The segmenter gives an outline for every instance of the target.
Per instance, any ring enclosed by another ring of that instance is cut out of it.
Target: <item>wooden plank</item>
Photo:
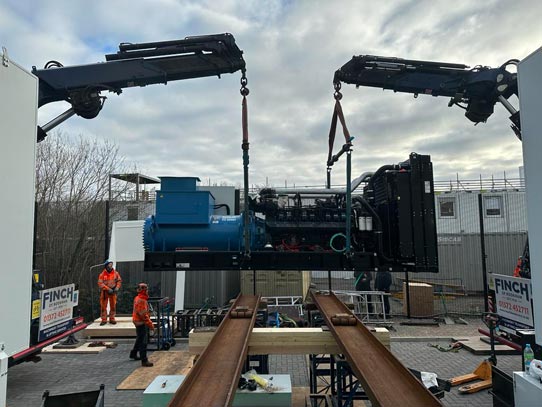
[[[328,331],[321,328],[254,328],[250,337],[248,350],[249,354],[336,354],[341,352],[332,334]],[[189,334],[189,352],[192,354],[200,354],[211,339],[215,333],[212,330],[206,329],[204,330],[192,330]],[[389,348],[390,342],[389,331],[385,328],[373,328],[372,332],[382,344]]]
[[[292,387],[292,407],[306,407],[306,399],[309,394],[309,388],[307,387]]]
[[[87,338],[97,338],[120,337],[136,337],[136,331],[132,321],[132,316],[121,316],[116,318],[117,324],[113,325],[108,322],[106,325],[100,325],[101,319],[99,318],[82,331],[82,335]],[[173,332],[175,332],[176,324],[176,319],[172,316],[170,316]],[[151,317],[156,327],[156,318]]]
[[[491,352],[491,348],[490,344],[485,341],[490,339],[486,337],[475,336],[473,337],[469,337],[458,339],[452,338],[456,341],[460,342],[466,350],[476,355],[489,355]],[[502,355],[516,355],[520,353],[518,351],[506,345],[495,342],[495,353]]]
[[[87,338],[106,337],[135,337],[136,335],[135,327],[132,321],[132,317],[116,317],[117,325],[112,325],[108,323],[106,325],[100,326],[101,319],[96,319],[95,321],[82,331],[82,335]]]
[[[117,386],[116,390],[145,390],[150,383],[154,380],[156,376],[163,375],[187,375],[193,364],[194,356],[184,351],[173,351],[158,351],[150,353],[149,360],[155,365],[152,367],[142,367],[139,362],[133,362],[136,369]]]

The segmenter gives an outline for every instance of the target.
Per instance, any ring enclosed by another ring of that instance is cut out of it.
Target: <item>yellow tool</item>
[[[461,393],[474,393],[479,391],[485,389],[492,387],[492,379],[491,370],[492,366],[489,360],[483,360],[478,366],[472,373],[460,376],[455,377],[450,380],[451,386],[455,386],[477,380],[481,380],[475,383],[466,385],[459,388],[458,391]]]

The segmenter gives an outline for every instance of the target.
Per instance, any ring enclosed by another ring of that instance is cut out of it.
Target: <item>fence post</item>
[[[405,278],[406,292],[406,296],[407,314],[407,318],[411,318],[410,296],[410,289],[409,280],[408,271],[405,271]]]
[[[486,313],[489,312],[488,303],[488,292],[487,271],[486,262],[485,239],[484,223],[483,210],[482,193],[480,192],[478,196],[479,222],[480,220],[480,240],[481,246],[482,268],[483,285],[484,295],[484,309]]]
[[[110,240],[109,232],[110,212],[110,201],[106,199],[105,204],[105,229],[104,238],[105,236],[104,243],[105,247],[104,248],[104,257],[106,260],[109,256],[109,252]]]

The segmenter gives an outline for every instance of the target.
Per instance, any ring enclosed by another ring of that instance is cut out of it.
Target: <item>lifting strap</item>
[[[333,147],[336,133],[337,123],[337,118],[341,123],[346,144],[351,144],[351,137],[346,124],[342,108],[340,101],[342,99],[342,95],[339,91],[341,86],[340,83],[336,83],[334,96],[336,100],[329,133],[329,148],[328,155],[327,166],[330,167],[337,161],[342,152],[334,156],[333,153]]]
[[[335,89],[334,96],[335,100],[336,100],[329,133],[329,139],[328,141],[329,147],[327,163],[327,188],[331,188],[331,168],[338,160],[340,156],[346,152],[350,151],[352,144],[352,138],[347,128],[340,100],[342,99],[342,95],[340,91],[341,85],[340,81],[333,84]],[[342,126],[345,143],[337,154],[333,155],[333,147],[335,139],[337,126],[337,120],[339,120]]]

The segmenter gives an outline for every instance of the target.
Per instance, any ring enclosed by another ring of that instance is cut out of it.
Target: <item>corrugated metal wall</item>
[[[481,242],[479,234],[447,234],[438,236],[439,274],[425,273],[414,274],[410,278],[416,278],[440,281],[464,286],[466,292],[483,292]],[[527,234],[519,233],[491,233],[485,235],[486,261],[487,272],[497,274],[512,275],[518,256],[522,254]]]
[[[232,298],[238,295],[240,291],[240,271],[187,271],[186,276],[184,308],[199,308],[206,303],[211,306],[221,306],[225,304]],[[135,296],[135,286],[140,282],[146,282],[149,286],[149,293],[151,297],[164,297],[175,298],[176,278],[176,271],[150,272],[143,271],[143,262],[118,262],[117,268],[123,280],[123,291],[126,293],[133,291]],[[132,298],[128,293],[125,301],[131,301]]]
[[[205,304],[208,306],[220,306],[224,305],[232,298],[236,297],[240,291],[240,270],[235,270],[231,271],[186,271],[184,308],[200,308]]]
[[[174,298],[175,294],[175,285],[176,281],[175,272],[147,272],[143,270],[144,262],[120,262],[116,264],[116,270],[120,273],[123,280],[123,284],[126,289],[131,288],[135,289],[135,288],[139,282],[146,282],[149,287],[149,295],[153,297],[158,296]]]
[[[479,193],[465,191],[440,194],[435,196],[436,202],[437,230],[439,234],[479,233],[479,206],[478,199]],[[521,191],[501,191],[497,192],[482,192],[485,230],[486,233],[498,232],[500,233],[509,232],[527,232],[527,222],[525,204],[525,193]],[[453,216],[444,216],[442,212],[440,203],[445,201],[454,202],[454,212]],[[501,213],[498,215],[492,215],[487,213],[490,203],[494,199],[499,200],[501,207]]]

